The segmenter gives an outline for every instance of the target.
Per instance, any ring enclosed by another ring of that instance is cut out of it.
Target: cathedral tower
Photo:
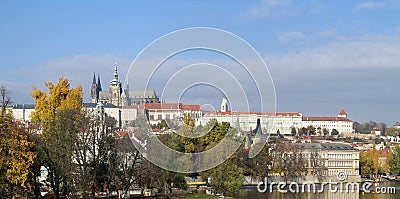
[[[96,79],[95,74],[94,72],[93,79],[91,89],[91,103],[97,103],[98,97],[98,90],[97,92],[98,88],[96,83]]]
[[[96,88],[97,93],[101,92],[102,90],[102,88],[100,80],[100,74],[98,74],[98,79],[97,86],[97,90]]]
[[[117,63],[115,63],[115,66],[114,77],[110,82],[109,99],[111,104],[113,104],[117,106],[121,106],[122,104],[121,97],[122,91],[121,82],[118,78]]]

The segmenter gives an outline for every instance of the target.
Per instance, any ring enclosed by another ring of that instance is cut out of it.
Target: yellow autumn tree
[[[373,148],[369,151],[369,157],[367,158],[371,158],[373,163],[373,169],[372,167],[373,174],[377,175],[379,171],[379,153],[377,149],[376,148],[376,144],[373,144]]]
[[[37,89],[34,89],[31,95],[36,103],[35,110],[31,116],[33,122],[41,123],[43,134],[43,142],[42,149],[46,157],[45,166],[49,169],[48,181],[55,194],[55,198],[59,198],[61,192],[68,193],[72,181],[72,177],[74,166],[72,159],[74,151],[74,147],[73,143],[81,129],[81,121],[83,117],[82,109],[83,97],[82,87],[80,86],[72,88],[68,79],[61,77],[56,85],[50,82],[46,82],[45,85],[48,89],[48,92]]]
[[[2,98],[0,114],[0,198],[15,198],[26,197],[31,188],[31,182],[32,173],[30,169],[34,162],[37,155],[30,150],[34,143],[29,141],[25,130],[17,125],[11,111],[6,111],[5,94],[5,88],[1,86],[1,96]]]
[[[31,95],[34,100],[36,104],[35,109],[31,116],[33,122],[40,122],[43,126],[43,133],[45,134],[49,133],[49,129],[54,121],[56,117],[56,112],[69,109],[74,110],[81,113],[83,100],[83,96],[82,85],[75,88],[71,88],[70,81],[62,77],[60,77],[56,86],[51,82],[45,82],[45,86],[49,89],[49,94],[45,91],[35,88]]]

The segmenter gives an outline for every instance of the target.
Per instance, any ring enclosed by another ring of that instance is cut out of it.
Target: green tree
[[[322,131],[324,136],[328,136],[329,135],[329,131],[325,128],[323,128]]]
[[[386,130],[386,135],[391,136],[397,136],[399,134],[398,129],[397,129],[393,127],[389,128]]]
[[[239,189],[243,184],[244,181],[243,170],[239,167],[231,160],[227,160],[227,161],[208,171],[202,173],[202,177],[203,175],[207,180],[207,178],[211,178],[211,186],[214,192],[216,193],[220,193],[225,194],[228,192],[232,194],[233,194],[237,193]]]
[[[400,146],[396,146],[393,151],[389,153],[389,155],[387,159],[387,163],[389,167],[391,175],[392,174],[399,175],[400,173]]]
[[[292,127],[291,130],[291,134],[292,136],[296,136],[297,134],[296,128],[294,127]]]
[[[339,135],[339,133],[336,129],[332,129],[331,134],[332,135]]]
[[[316,128],[313,126],[311,125],[307,127],[307,131],[308,135],[315,135],[316,131]]]

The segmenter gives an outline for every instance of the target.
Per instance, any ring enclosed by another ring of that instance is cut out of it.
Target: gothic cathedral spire
[[[98,87],[97,87],[95,74],[94,72],[93,79],[91,89],[91,102],[93,103],[97,103],[98,97]]]
[[[103,90],[102,89],[100,78],[100,74],[98,74],[97,88],[98,92]]]

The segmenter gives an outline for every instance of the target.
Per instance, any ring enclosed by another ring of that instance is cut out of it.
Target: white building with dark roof
[[[359,173],[359,151],[347,144],[339,143],[294,143],[294,146],[301,150],[307,162],[306,169],[309,176],[312,173],[313,167],[311,162],[313,158],[317,158],[321,164],[318,169],[319,169],[323,172],[320,172],[325,179],[329,179],[336,183],[338,174],[342,174],[346,177],[345,181],[357,182],[361,182],[361,177]],[[317,157],[314,156],[317,155]]]
[[[354,133],[353,122],[353,121],[348,118],[346,113],[344,109],[341,109],[341,110],[337,116],[303,116],[302,121],[302,127],[307,128],[308,126],[312,126],[322,131],[324,129],[326,129],[331,135],[332,129],[336,129],[340,134],[347,135]]]

